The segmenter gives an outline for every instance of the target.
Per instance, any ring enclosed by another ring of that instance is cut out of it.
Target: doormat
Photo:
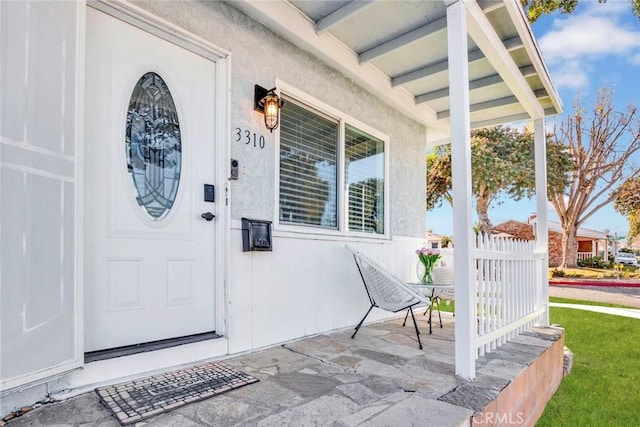
[[[202,400],[259,381],[258,379],[239,371],[235,370],[220,362],[213,362],[201,365],[149,377],[107,387],[97,388],[96,392],[105,406],[123,426],[172,410],[190,403]]]

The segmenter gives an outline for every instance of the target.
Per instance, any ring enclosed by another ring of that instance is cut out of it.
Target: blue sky
[[[547,120],[547,129],[551,129],[560,118],[573,112],[574,100],[579,97],[586,105],[590,104],[597,89],[604,85],[615,87],[614,103],[617,109],[622,110],[630,103],[640,106],[640,20],[634,16],[628,0],[609,0],[603,5],[594,0],[580,0],[577,10],[569,16],[557,13],[540,18],[532,27],[553,81],[563,102],[565,113],[557,119],[551,118]],[[524,200],[516,202],[505,199],[501,205],[494,203],[489,213],[492,223],[497,224],[510,219],[525,221],[530,214],[535,213],[535,200]],[[585,222],[584,227],[601,231],[606,229],[621,236],[627,234],[628,226],[626,218],[617,213],[610,204],[597,212]],[[438,234],[449,235],[453,234],[452,211],[448,205],[427,213],[427,228]],[[549,219],[557,221],[557,215],[549,204]],[[634,162],[640,167],[640,155]]]

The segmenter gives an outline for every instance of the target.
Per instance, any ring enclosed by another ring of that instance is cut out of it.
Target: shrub
[[[553,269],[552,272],[552,277],[565,277],[565,273],[563,270],[557,269]]]
[[[578,266],[583,267],[600,268],[600,269],[604,268],[608,266],[608,262],[607,264],[602,257],[596,256],[597,257],[592,257],[581,260],[578,261]]]

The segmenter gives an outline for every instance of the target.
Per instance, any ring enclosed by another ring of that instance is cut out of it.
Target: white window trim
[[[338,183],[338,198],[337,203],[338,229],[330,229],[309,225],[293,225],[281,223],[279,219],[280,190],[279,186],[280,180],[280,128],[275,129],[274,170],[274,232],[298,233],[311,235],[342,236],[379,240],[390,240],[390,210],[389,206],[391,198],[389,181],[390,149],[389,136],[304,92],[276,78],[275,84],[279,96],[288,96],[338,121],[339,125],[339,135],[337,159],[338,165],[337,175]],[[385,158],[384,167],[384,234],[378,234],[350,231],[348,227],[348,216],[345,210],[347,205],[345,199],[347,195],[344,186],[345,173],[344,169],[345,153],[345,123],[355,127],[383,141]]]

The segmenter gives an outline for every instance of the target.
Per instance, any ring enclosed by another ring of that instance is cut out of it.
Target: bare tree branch
[[[574,166],[565,191],[558,191],[549,194],[549,198],[560,220],[563,231],[563,259],[561,267],[572,267],[577,265],[577,228],[600,209],[615,200],[621,185],[628,180],[640,176],[640,170],[634,170],[629,167],[631,157],[640,150],[640,123],[636,106],[629,106],[625,112],[614,112],[612,99],[613,89],[604,87],[598,91],[589,118],[583,105],[577,100],[574,106],[574,114],[570,116],[558,127],[553,128],[555,140],[563,142],[571,154]]]

